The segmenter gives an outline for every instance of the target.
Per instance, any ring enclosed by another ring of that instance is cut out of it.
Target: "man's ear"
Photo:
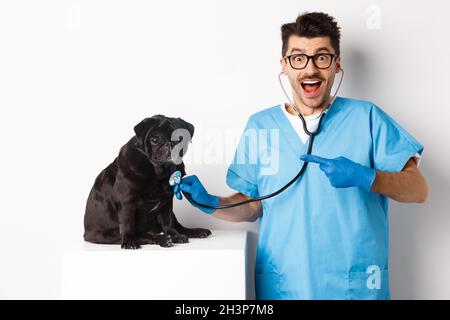
[[[287,64],[285,59],[281,58],[280,57],[280,62],[282,69],[281,73],[284,75],[288,74],[287,73]]]
[[[134,127],[134,131],[139,142],[142,144],[144,143],[145,135],[156,127],[164,117],[163,115],[156,115],[150,118],[146,118]]]
[[[339,56],[336,60],[336,73],[337,73],[341,72],[342,68],[341,67],[341,60]]]

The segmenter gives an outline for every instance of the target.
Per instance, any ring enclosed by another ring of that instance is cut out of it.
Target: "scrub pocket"
[[[349,286],[348,297],[351,300],[390,300],[389,277],[389,273],[387,269],[380,269],[377,273],[359,272],[348,272],[348,282]]]

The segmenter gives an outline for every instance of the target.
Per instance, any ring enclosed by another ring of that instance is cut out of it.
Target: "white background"
[[[303,11],[324,11],[335,17],[342,27],[342,62],[347,75],[339,95],[372,101],[391,115],[425,146],[421,168],[430,185],[429,200],[423,205],[390,203],[391,271],[392,296],[397,299],[416,298],[450,298],[450,257],[449,206],[450,174],[448,169],[450,128],[449,123],[450,56],[448,6],[447,1],[235,1],[60,1],[15,1],[1,0],[0,5],[0,146],[0,195],[2,201],[0,227],[0,298],[60,298],[60,253],[65,248],[82,241],[84,208],[87,196],[97,174],[113,160],[120,148],[133,134],[133,126],[146,117],[159,113],[183,118],[195,125],[196,131],[188,154],[201,155],[196,159],[186,159],[187,172],[199,176],[211,194],[226,195],[233,193],[225,184],[226,170],[236,143],[229,132],[240,133],[251,113],[279,103],[283,97],[277,81],[281,51],[280,25],[292,21]],[[176,202],[175,211],[183,224],[218,229],[247,229],[252,231],[254,249],[257,223],[228,223],[200,213],[184,202]]]

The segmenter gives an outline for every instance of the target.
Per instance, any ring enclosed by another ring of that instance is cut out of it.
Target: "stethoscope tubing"
[[[247,204],[253,202],[264,200],[275,196],[282,192],[290,186],[297,180],[301,178],[308,165],[308,162],[304,162],[300,170],[295,177],[291,180],[285,185],[278,190],[269,194],[259,197],[250,199],[235,203],[216,206],[208,205],[199,203],[192,198],[188,192],[181,191],[184,196],[192,203],[198,206],[208,209],[225,209],[239,206]],[[317,129],[313,132],[310,132],[307,128],[306,122],[304,118],[295,106],[295,105],[291,100],[286,92],[282,83],[281,78],[282,73],[279,74],[279,81],[282,89],[288,100],[297,112],[300,119],[301,119],[305,133],[310,137],[307,150],[307,154],[310,155],[311,154],[315,136],[319,133],[321,128],[322,122],[328,110],[334,102],[343,80],[344,74],[343,68],[341,69],[342,73],[341,79],[334,95],[328,107],[322,111],[318,125]]]
[[[308,162],[304,162],[300,170],[295,177],[280,189],[270,194],[255,198],[250,199],[235,203],[223,205],[215,206],[208,205],[199,203],[192,198],[189,193],[182,192],[185,197],[192,203],[204,208],[211,209],[223,209],[230,208],[243,205],[252,202],[264,200],[275,196],[282,192],[294,183],[298,179],[302,176],[307,167]],[[326,113],[323,113],[320,118],[318,127],[315,131],[310,134],[308,134],[310,137],[308,145],[307,154],[311,154],[312,150],[313,142],[316,134],[320,131],[321,123]]]

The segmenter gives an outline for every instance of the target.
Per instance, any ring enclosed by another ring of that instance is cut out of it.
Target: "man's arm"
[[[210,215],[223,220],[237,222],[252,222],[256,221],[262,212],[262,208],[261,201],[254,201],[240,206],[224,209],[219,209]],[[220,205],[230,204],[247,200],[251,198],[241,193],[237,193],[227,197],[219,197],[220,201]]]
[[[371,189],[372,192],[376,192],[382,194],[400,202],[411,202],[422,203],[426,201],[428,194],[428,186],[426,181],[420,172],[414,159],[415,158],[410,158],[401,172],[386,172],[376,171],[376,176]]]
[[[401,202],[415,202],[422,203],[426,200],[428,193],[428,187],[426,181],[419,171],[413,158],[409,159],[401,172],[382,172],[356,163],[344,157],[329,159],[307,154],[300,156],[301,160],[311,162],[318,163],[320,168],[326,175],[333,187],[340,188],[344,188],[356,186],[366,191],[376,192],[384,195]]]
[[[209,194],[204,187],[197,176],[191,176],[183,177],[183,178],[180,184],[174,184],[174,191],[175,195],[178,200],[182,199],[181,192],[189,193],[193,200],[197,201],[198,203],[210,206],[217,206],[241,202],[252,198],[241,193],[237,193],[231,196],[225,197],[221,197]],[[241,222],[246,221],[251,222],[256,221],[262,212],[262,206],[260,201],[255,201],[240,206],[223,209],[213,209],[207,208],[191,203],[191,204],[204,212],[220,219],[237,222]]]

